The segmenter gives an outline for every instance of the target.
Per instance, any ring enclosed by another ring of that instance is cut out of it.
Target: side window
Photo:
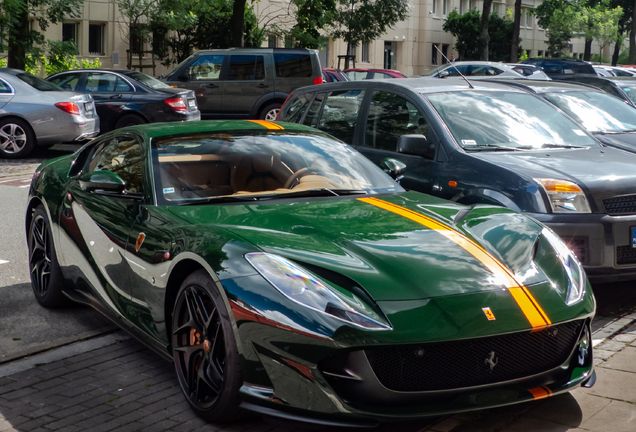
[[[466,75],[470,75],[471,73],[470,65],[461,65],[457,66],[453,65],[444,70],[449,73],[449,76],[459,76],[458,69],[461,74]]]
[[[375,72],[374,75],[374,79],[390,79],[395,78],[394,76],[384,73],[379,72]]]
[[[299,123],[302,116],[306,109],[310,99],[313,94],[311,93],[305,93],[300,95],[290,103],[289,107],[286,112],[285,121]]]
[[[228,80],[263,80],[265,75],[264,62],[264,56],[248,55],[232,55],[230,58],[230,62]]]
[[[396,151],[399,137],[406,134],[421,134],[431,138],[431,131],[425,118],[414,105],[401,96],[389,92],[375,91],[370,105],[365,138],[365,146],[382,150]]]
[[[57,77],[51,79],[50,82],[54,83],[61,87],[65,90],[71,91],[75,91],[78,84],[80,80],[81,74],[77,73],[67,73],[69,74],[64,74]]]
[[[108,73],[89,73],[87,79],[85,91],[93,93],[94,92],[132,92],[133,88],[129,85],[121,78],[116,75]]]
[[[314,99],[314,100],[310,106],[306,115],[302,123],[307,126],[316,127],[318,118],[318,115],[324,99],[325,97],[325,93],[318,93]]]
[[[106,140],[97,146],[88,158],[86,172],[101,171],[110,171],[120,176],[126,183],[126,192],[138,194],[143,193],[143,172],[141,143],[137,139],[127,136],[119,136],[114,138]]]
[[[353,90],[349,91],[341,91],[331,92],[327,98],[323,106],[319,121],[316,127],[321,130],[349,144],[353,143],[354,132],[359,110],[364,96],[364,90]]]
[[[310,54],[301,53],[291,53],[287,54],[279,53],[274,53],[275,73],[277,77],[312,77],[313,71]]]
[[[190,80],[214,80],[219,79],[225,55],[204,55],[197,59],[187,70],[187,74]]]
[[[346,73],[346,74],[350,80],[354,81],[359,80],[363,80],[367,78],[367,74],[369,74],[365,71],[351,71]]]
[[[12,93],[12,89],[11,88],[7,83],[2,80],[0,80],[0,94],[8,94]]]

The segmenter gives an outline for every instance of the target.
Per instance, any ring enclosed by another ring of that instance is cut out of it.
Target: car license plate
[[[635,248],[636,250],[636,227],[631,227],[631,240],[632,248]]]
[[[91,112],[93,111],[93,104],[91,103],[85,103],[84,106],[85,110],[90,113]]]
[[[187,101],[189,102],[188,103],[191,108],[193,108],[197,105],[195,105],[195,100],[191,99]]]

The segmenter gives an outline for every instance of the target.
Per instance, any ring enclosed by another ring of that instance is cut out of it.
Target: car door
[[[436,195],[440,186],[438,182],[443,168],[443,163],[437,161],[439,141],[427,117],[414,99],[404,95],[381,89],[375,89],[368,100],[368,105],[365,110],[366,118],[361,123],[361,137],[362,145],[356,149],[379,166],[385,158],[394,158],[406,164],[405,175],[400,184],[405,188]],[[424,150],[425,156],[397,153],[397,145],[399,137],[406,134],[424,135],[427,139],[429,148]]]
[[[61,225],[74,225],[69,231],[76,233],[75,244],[80,244],[79,250],[92,269],[93,273],[85,276],[94,296],[101,302],[108,304],[123,315],[129,317],[131,313],[130,265],[126,259],[126,248],[130,247],[129,234],[134,222],[138,216],[144,193],[142,145],[140,139],[129,134],[119,134],[102,140],[94,145],[87,156],[82,170],[68,181],[67,192],[63,204],[65,208],[63,214],[68,220]],[[111,171],[120,176],[126,183],[124,194],[113,194],[98,190],[87,190],[82,179],[84,174],[97,171]]]
[[[83,92],[91,94],[94,98],[96,109],[104,130],[111,130],[114,126],[114,120],[119,117],[125,106],[130,100],[135,92],[135,88],[126,80],[117,74],[106,72],[88,72],[86,75],[86,80]]]
[[[222,77],[223,105],[223,112],[232,116],[241,117],[247,117],[256,103],[263,96],[275,90],[269,85],[266,75],[266,61],[271,64],[271,56],[257,55],[231,54],[228,65],[227,75]]]
[[[305,118],[306,124],[321,130],[337,138],[350,145],[355,145],[355,134],[356,126],[359,122],[359,117],[365,94],[365,89],[350,89],[346,90],[333,91],[327,94],[322,93],[317,95]],[[314,115],[320,107],[321,108],[319,116]]]

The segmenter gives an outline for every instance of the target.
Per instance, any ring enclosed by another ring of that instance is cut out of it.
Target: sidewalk
[[[171,364],[161,359],[138,342],[120,331],[108,335],[56,349],[43,354],[0,366],[0,431],[74,432],[79,431],[103,432],[108,431],[222,431],[232,432],[343,431],[347,429],[314,426],[253,417],[234,425],[208,425],[194,415],[181,393]],[[573,431],[632,432],[636,430],[636,313],[619,319],[596,318],[593,327],[594,332],[597,379],[596,385],[590,389],[579,388],[571,393],[530,403],[445,417],[403,423],[382,425],[373,431],[428,432],[498,432]]]

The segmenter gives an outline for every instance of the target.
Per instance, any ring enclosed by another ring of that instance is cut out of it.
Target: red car
[[[349,78],[342,72],[344,71],[334,68],[322,68],[323,82],[327,83],[328,82],[336,82],[349,81]]]
[[[343,71],[351,81],[357,80],[372,79],[404,78],[407,76],[396,70],[384,69],[354,68],[356,69],[347,69]]]

